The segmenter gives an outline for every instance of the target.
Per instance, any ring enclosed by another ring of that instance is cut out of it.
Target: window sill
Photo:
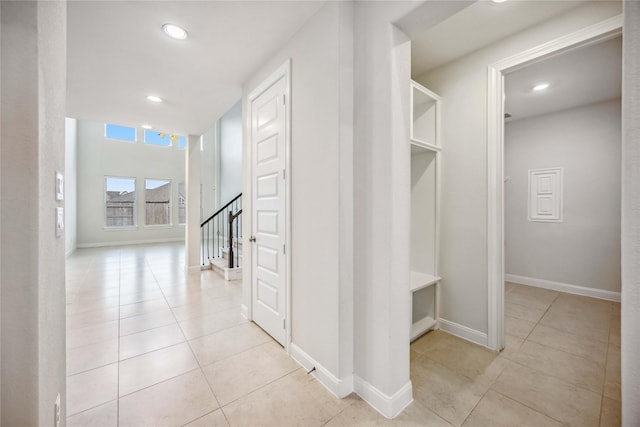
[[[146,229],[169,229],[173,228],[173,225],[171,224],[163,224],[159,225],[144,225],[143,228]]]
[[[110,227],[106,226],[102,228],[105,231],[131,231],[136,230],[140,227],[136,226],[122,226],[118,227],[116,226]]]

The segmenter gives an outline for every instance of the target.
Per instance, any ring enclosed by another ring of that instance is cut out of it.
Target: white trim
[[[291,243],[291,224],[292,220],[291,201],[291,138],[292,134],[291,129],[292,102],[291,89],[292,85],[291,78],[291,59],[289,58],[269,76],[250,92],[247,98],[247,107],[248,111],[247,118],[249,122],[245,124],[247,128],[249,137],[247,149],[249,158],[252,159],[251,122],[251,109],[252,101],[280,79],[285,77],[285,168],[286,172],[285,187],[285,245],[287,249],[285,255],[286,272],[285,319],[285,340],[284,347],[287,354],[291,352],[292,328],[291,311],[291,298],[292,292],[291,275],[291,256],[293,247]],[[251,254],[248,275],[250,279],[250,288],[251,295],[248,308],[249,318],[253,318],[252,314],[253,302],[253,258]],[[246,220],[250,231],[249,235],[253,235],[253,206],[252,201],[244,205],[249,207]],[[249,161],[250,167],[249,174],[250,178],[248,198],[252,198],[253,191],[251,178],[253,173],[251,161]]]
[[[531,62],[578,46],[593,43],[613,37],[621,33],[623,21],[622,14],[608,19],[493,63],[488,68],[487,132],[488,202],[487,220],[488,250],[488,319],[487,346],[494,350],[501,350],[504,346],[504,203],[503,195],[504,175],[503,149],[504,145],[504,121],[503,102],[504,98],[503,73],[514,70]]]
[[[565,293],[590,297],[605,300],[620,302],[621,300],[621,293],[582,286],[553,281],[522,276],[510,274],[505,274],[505,280],[513,283],[547,289]]]
[[[291,343],[290,350],[290,356],[308,372],[312,370],[314,371],[309,373],[314,376],[318,381],[334,395],[339,398],[344,398],[354,391],[353,375],[349,375],[346,379],[340,379],[334,376],[333,374],[305,352],[298,346],[294,343]]]
[[[148,244],[165,243],[184,242],[184,236],[179,238],[154,239],[144,240],[139,240],[117,241],[110,242],[92,243],[87,243],[77,244],[76,246],[78,249],[85,248],[110,247],[115,246],[124,246],[133,245]]]
[[[407,406],[413,402],[412,385],[410,380],[392,396],[387,395],[375,387],[358,376],[354,374],[354,391],[373,408],[386,418],[392,419],[399,415]]]
[[[465,326],[441,318],[439,321],[439,325],[440,329],[458,337],[482,346],[491,348],[488,345],[487,334]]]
[[[202,266],[185,266],[185,272],[189,273],[193,273],[200,272],[203,270]]]
[[[250,321],[251,319],[249,316],[249,308],[245,303],[241,304],[241,316],[246,319]]]

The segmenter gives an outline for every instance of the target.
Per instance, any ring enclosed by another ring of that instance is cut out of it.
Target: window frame
[[[123,230],[131,230],[138,229],[138,188],[137,177],[126,176],[104,175],[103,184],[104,182],[103,193],[103,229],[112,231]],[[133,180],[135,197],[133,204],[133,225],[117,226],[109,226],[107,221],[108,217],[107,212],[107,187],[107,181],[109,178]]]
[[[146,177],[143,179],[144,183],[144,223],[143,228],[169,228],[173,227],[173,193],[172,195],[173,187],[173,180],[170,178],[150,178]],[[169,205],[168,209],[169,215],[169,222],[165,224],[147,224],[147,189],[146,185],[147,181],[166,181],[169,185],[169,199],[168,203]]]
[[[182,135],[172,134],[167,132],[163,132],[152,129],[143,129],[143,136],[142,141],[144,145],[166,148],[170,148],[180,150],[186,150],[187,142],[186,136]],[[158,144],[147,141],[147,135],[149,134],[165,134],[165,138],[168,138],[169,145]],[[184,147],[180,147],[180,141],[184,139]],[[172,140],[170,136],[177,136],[176,141]]]
[[[186,186],[186,181],[182,180],[184,181],[179,182],[177,188],[178,199],[177,208],[178,208],[177,223],[178,226],[185,226],[187,221],[187,206],[186,199],[187,201]],[[184,222],[180,222],[180,186],[181,184],[184,190]]]
[[[105,121],[104,126],[104,138],[111,141],[119,141],[128,143],[135,144],[138,142],[138,130],[136,127],[132,127],[121,125],[120,125],[113,123],[106,123]],[[134,133],[134,139],[132,140],[119,138],[115,138],[108,135],[107,130],[108,126],[115,126],[123,128],[132,129],[133,129]]]

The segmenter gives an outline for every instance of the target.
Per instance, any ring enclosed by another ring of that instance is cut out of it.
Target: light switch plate
[[[56,207],[56,236],[61,236],[64,230],[64,209],[61,207]]]
[[[64,199],[64,178],[62,173],[57,171],[56,170],[55,187],[55,196],[56,200],[61,201]]]

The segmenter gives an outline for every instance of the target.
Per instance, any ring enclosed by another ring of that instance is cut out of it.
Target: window
[[[136,142],[136,129],[134,128],[122,126],[111,124],[105,124],[105,137],[107,138],[127,141],[132,142]]]
[[[171,182],[168,180],[154,179],[145,179],[145,225],[171,225]]]
[[[178,224],[186,224],[186,191],[184,182],[180,182],[178,185]]]
[[[169,147],[175,144],[181,149],[184,149],[186,146],[186,137],[159,132],[152,130],[144,130],[144,140],[146,144],[156,145]]]
[[[105,179],[105,226],[114,228],[131,227],[136,226],[136,185],[135,178],[107,177]]]

